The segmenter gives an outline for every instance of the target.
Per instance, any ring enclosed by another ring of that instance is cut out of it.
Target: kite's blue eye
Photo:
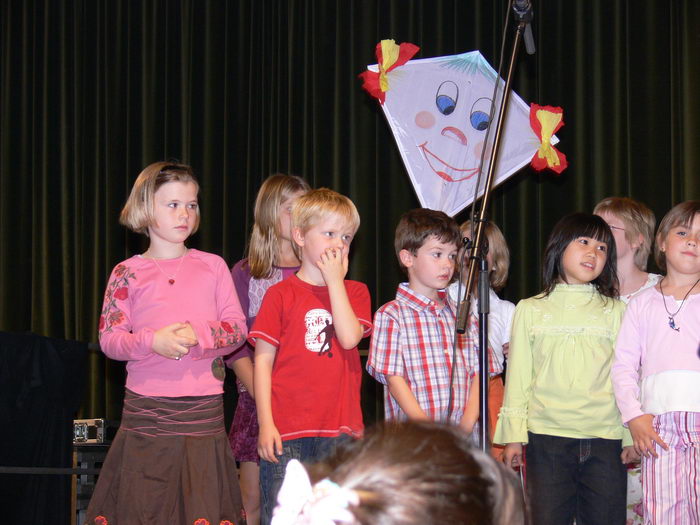
[[[490,121],[491,100],[485,97],[483,97],[476,100],[472,106],[470,112],[470,123],[473,128],[478,131],[483,131],[488,128]]]
[[[488,127],[489,121],[489,115],[481,111],[475,111],[470,116],[470,121],[473,128],[479,131],[483,131]]]
[[[443,115],[450,115],[455,110],[459,96],[459,91],[457,85],[451,81],[444,81],[437,90],[435,102],[438,109]]]
[[[440,112],[445,115],[450,115],[454,110],[456,106],[456,102],[448,96],[444,95],[438,95],[436,99],[436,104]]]
[[[450,115],[454,110],[456,106],[456,102],[448,96],[444,95],[438,95],[436,99],[436,104],[440,112],[444,115]]]

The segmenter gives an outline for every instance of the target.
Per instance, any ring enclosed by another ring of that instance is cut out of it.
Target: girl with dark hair
[[[601,217],[584,213],[573,213],[562,218],[556,225],[550,236],[544,255],[543,278],[543,296],[549,296],[558,284],[592,284],[598,293],[604,298],[617,298],[619,285],[616,269],[616,245],[610,228]],[[583,250],[590,249],[603,256],[600,266],[594,270],[595,275],[584,265],[583,274],[579,275],[580,269],[574,260],[569,270],[572,275],[567,275],[565,256],[568,252],[570,256],[576,252],[575,247],[579,247]]]
[[[575,517],[578,523],[609,525],[625,523],[626,475],[624,464],[634,452],[631,446],[622,450],[622,445],[632,445],[629,433],[623,428],[613,393],[610,374],[616,336],[625,306],[618,298],[618,281],[615,268],[616,254],[614,238],[607,223],[601,217],[576,212],[565,217],[556,224],[547,244],[544,256],[543,279],[544,291],[537,296],[521,301],[516,308],[512,331],[504,403],[497,426],[494,441],[506,445],[503,458],[507,465],[518,467],[523,463],[523,445],[527,445],[527,487],[534,522],[542,525],[570,523]]]

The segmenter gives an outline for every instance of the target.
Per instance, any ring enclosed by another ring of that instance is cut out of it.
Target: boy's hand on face
[[[320,270],[327,286],[332,282],[342,282],[347,274],[349,262],[348,261],[348,250],[334,249],[329,248],[322,253],[319,260],[316,264]]]

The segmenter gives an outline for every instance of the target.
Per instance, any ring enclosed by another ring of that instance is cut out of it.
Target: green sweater
[[[615,401],[610,375],[614,353],[615,341],[625,307],[621,301],[602,297],[591,284],[579,285],[558,284],[548,297],[537,296],[519,302],[514,315],[506,380],[505,395],[495,433],[494,442],[502,444],[514,442],[528,443],[527,432],[580,439],[589,438],[622,439],[624,445],[632,444],[629,432],[622,426],[620,414]]]

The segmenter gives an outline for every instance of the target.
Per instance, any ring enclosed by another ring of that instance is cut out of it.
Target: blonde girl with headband
[[[487,257],[489,272],[489,305],[488,330],[490,365],[490,377],[488,393],[488,415],[489,437],[492,441],[499,412],[503,402],[504,390],[503,373],[509,349],[511,328],[515,306],[512,302],[500,298],[497,294],[507,283],[510,261],[510,252],[503,233],[495,223],[488,221],[484,224],[484,232],[488,245]],[[466,294],[465,284],[457,281],[448,286],[448,293],[453,301],[460,302]],[[475,286],[470,307],[470,323],[478,323],[477,291]],[[472,236],[472,221],[466,221],[459,227],[464,236]],[[503,446],[496,445],[490,449],[495,458],[503,453]]]
[[[248,256],[235,264],[231,271],[237,294],[245,315],[247,327],[252,328],[267,288],[300,270],[300,262],[295,252],[291,236],[291,210],[298,197],[306,193],[310,188],[306,181],[296,176],[275,173],[264,181],[257,195],[254,211],[254,224],[247,251]],[[235,459],[239,462],[241,490],[247,525],[258,525],[260,517],[259,457],[257,452],[258,430],[257,414],[253,397],[253,348],[249,343],[245,343],[243,350],[235,353],[226,363],[235,371],[237,378],[238,401],[229,437]]]
[[[522,491],[514,474],[486,454],[470,445],[470,438],[456,427],[432,422],[388,422],[370,429],[364,438],[341,446],[328,458],[306,468],[297,461],[289,462],[271,525],[377,525],[422,525],[434,523],[450,523],[468,525],[524,525],[527,521]]]
[[[656,286],[646,289],[630,301],[617,340],[612,376],[616,399],[624,422],[629,427],[636,451],[642,455],[643,523],[671,525],[700,523],[700,376],[700,201],[687,201],[672,208],[662,220],[656,235],[655,257],[657,265],[667,273]]]
[[[224,428],[222,396],[225,371],[222,356],[229,354],[244,342],[247,331],[245,320],[226,264],[219,256],[187,248],[185,241],[199,226],[198,184],[189,165],[156,161],[141,172],[121,213],[120,222],[133,231],[147,235],[150,247],[144,252],[117,264],[109,277],[99,324],[99,340],[103,352],[110,358],[126,362],[126,391],[121,425],[105,461],[87,512],[87,523],[96,525],[161,523],[189,525],[196,523],[227,525],[238,523],[241,515],[240,493],[234,472],[235,466]]]

